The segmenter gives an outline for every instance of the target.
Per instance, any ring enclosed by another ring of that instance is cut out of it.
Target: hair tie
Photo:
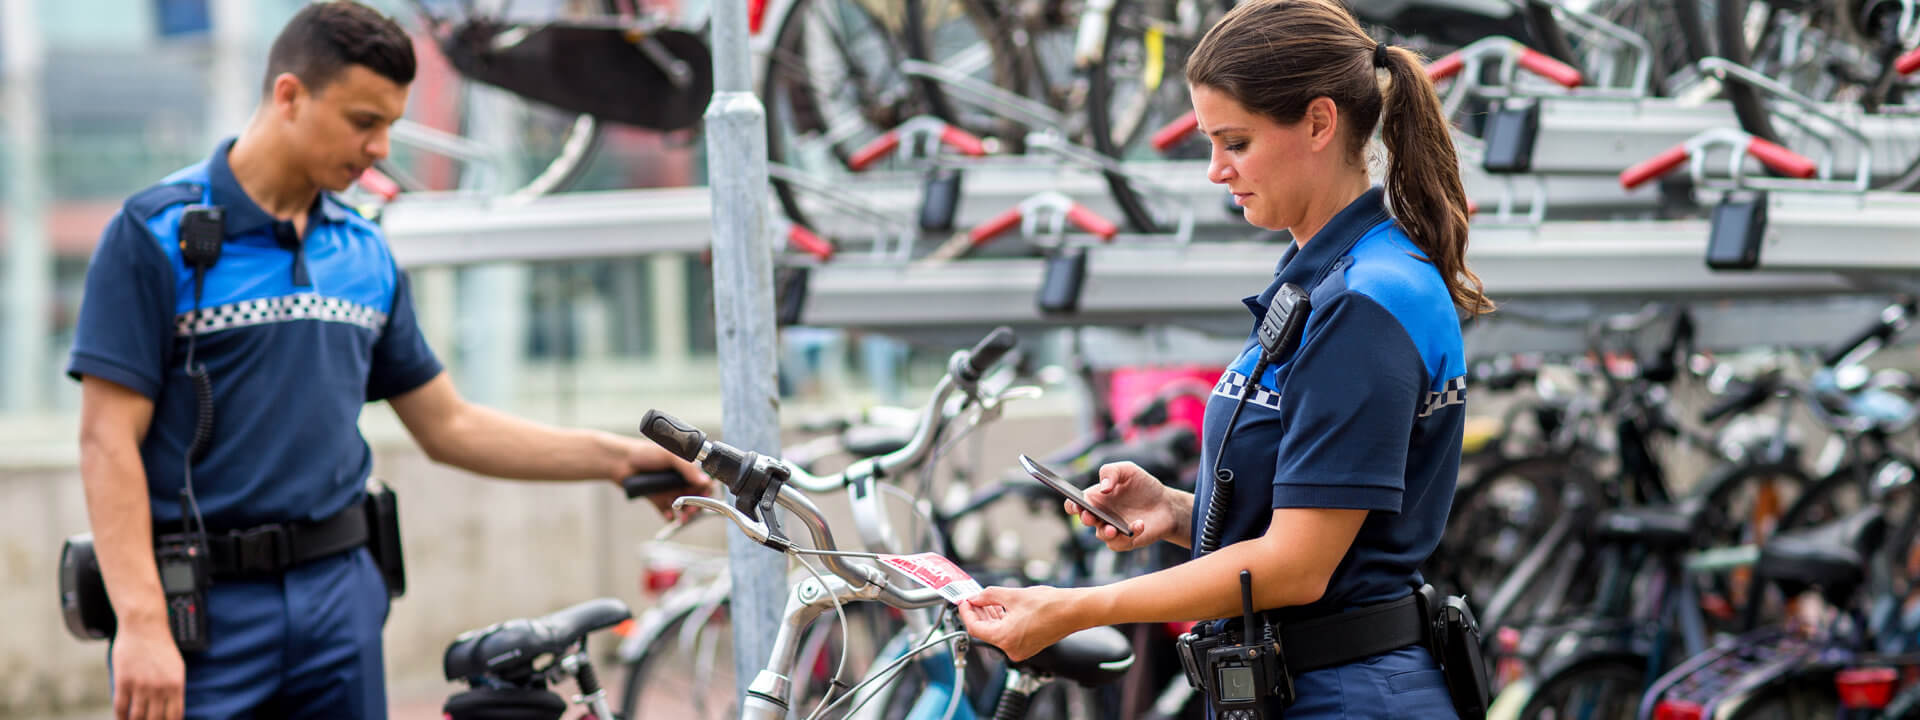
[[[1389,51],[1390,45],[1383,43],[1377,43],[1373,52],[1373,65],[1377,68],[1387,68],[1390,56]]]

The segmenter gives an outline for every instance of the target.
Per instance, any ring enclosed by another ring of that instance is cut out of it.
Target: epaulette
[[[133,195],[125,202],[124,210],[130,217],[143,221],[158,214],[167,208],[200,200],[204,195],[205,187],[196,183],[171,183],[152,186]]]

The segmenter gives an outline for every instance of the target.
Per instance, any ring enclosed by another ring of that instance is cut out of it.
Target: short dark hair
[[[271,95],[274,79],[283,73],[292,73],[314,93],[320,92],[350,66],[360,65],[402,86],[410,84],[415,75],[416,63],[411,41],[400,26],[377,10],[350,0],[328,0],[310,4],[300,10],[279,33],[270,50],[262,93]]]

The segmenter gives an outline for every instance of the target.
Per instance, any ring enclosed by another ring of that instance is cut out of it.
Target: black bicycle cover
[[[560,109],[590,115],[603,120],[657,130],[679,130],[699,122],[714,90],[710,52],[701,37],[677,30],[656,30],[645,34],[689,70],[686,87],[676,88],[665,70],[642,50],[626,29],[564,24],[522,25],[479,16],[465,21],[438,35],[438,44],[456,69],[466,77]]]

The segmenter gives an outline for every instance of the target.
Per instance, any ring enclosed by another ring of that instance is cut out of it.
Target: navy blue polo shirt
[[[1254,333],[1213,390],[1205,415],[1201,472],[1193,518],[1196,549],[1214,488],[1214,462],[1234,473],[1233,495],[1223,525],[1222,546],[1264,535],[1276,508],[1357,509],[1371,511],[1320,601],[1304,608],[1285,610],[1281,616],[1311,616],[1404,597],[1422,582],[1418,569],[1436,547],[1447,519],[1457,475],[1464,418],[1465,368],[1459,318],[1439,272],[1393,221],[1376,186],[1340,212],[1303,248],[1291,244],[1266,291],[1245,300],[1255,326],[1281,285],[1290,282],[1310,291],[1312,307],[1298,350],[1262,374],[1223,454],[1218,452],[1221,436],[1261,351]]]
[[[416,324],[406,277],[400,272],[378,227],[324,192],[311,210],[303,240],[252,201],[235,179],[226,158],[234,141],[228,139],[208,158],[131,197],[110,221],[90,262],[68,372],[73,377],[94,376],[128,387],[154,401],[154,417],[140,448],[157,532],[179,526],[184,455],[193,436],[195,396],[184,365],[190,318],[195,318],[192,273],[182,260],[177,234],[183,212],[192,203],[222,207],[226,234],[221,257],[204,280],[195,359],[207,366],[212,382],[215,424],[211,449],[193,469],[194,493],[208,526],[219,531],[271,522],[324,519],[358,500],[371,470],[371,453],[356,425],[362,405],[414,390],[442,371]]]

